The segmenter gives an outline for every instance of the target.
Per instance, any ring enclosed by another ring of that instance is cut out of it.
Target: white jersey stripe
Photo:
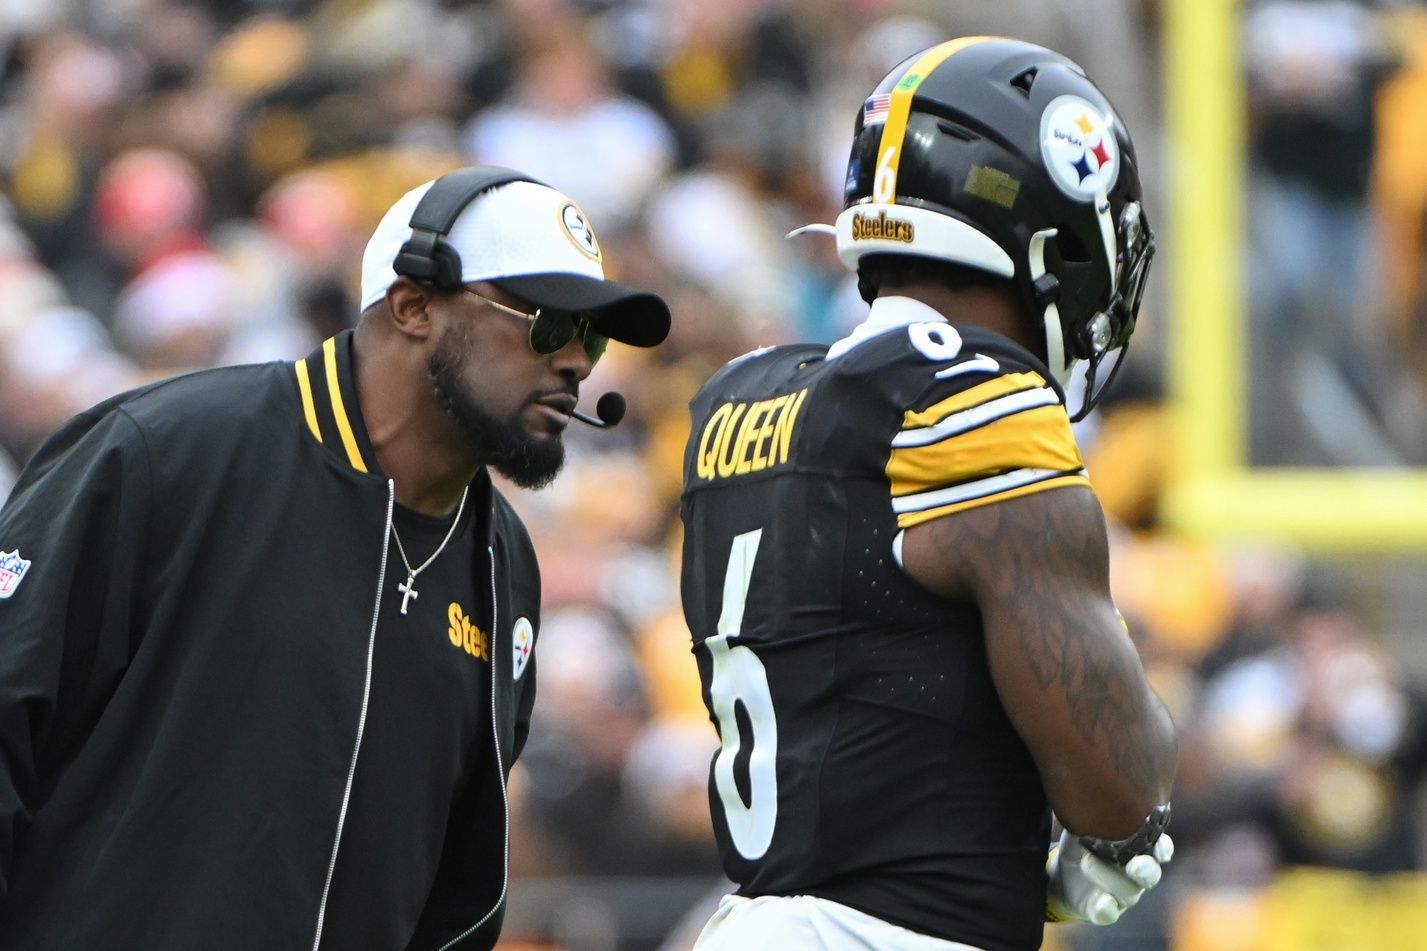
[[[903,430],[893,438],[891,444],[894,449],[928,445],[988,424],[1002,418],[1030,409],[1058,403],[1060,398],[1049,387],[1040,387],[1006,395],[949,415],[933,425]]]
[[[1067,476],[1086,476],[1084,468],[1070,471],[1039,468],[1024,468],[948,487],[921,492],[891,499],[894,511],[898,515],[935,508],[990,496],[1050,479]]]

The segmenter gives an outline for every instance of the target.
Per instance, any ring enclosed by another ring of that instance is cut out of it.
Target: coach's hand
[[[1123,867],[1086,850],[1077,836],[1063,832],[1058,845],[1051,850],[1047,865],[1048,877],[1046,912],[1046,921],[1084,920],[1097,925],[1111,925],[1148,890],[1158,883],[1162,875],[1162,866],[1173,856],[1173,843],[1169,835],[1161,834],[1149,853],[1134,856]]]

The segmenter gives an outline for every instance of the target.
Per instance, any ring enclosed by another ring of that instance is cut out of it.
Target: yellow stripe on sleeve
[[[368,471],[360,452],[346,412],[340,388],[336,362],[335,338],[328,338],[323,345],[324,360],[327,384],[334,417],[350,464],[359,471],[364,472]]]
[[[954,484],[1014,469],[1038,469],[1056,471],[1074,471],[1083,468],[1083,461],[1063,409],[1057,404],[1023,411],[969,431],[929,444],[893,449],[885,469],[894,498],[914,494],[931,488]]]
[[[1080,486],[1089,487],[1090,483],[1085,475],[1080,473],[1072,473],[978,498],[959,501],[942,506],[898,514],[897,521],[899,528],[906,528],[975,507],[1007,500],[1061,487]]]
[[[904,414],[903,430],[934,425],[953,413],[988,401],[995,398],[1028,389],[1045,386],[1046,382],[1041,375],[1033,371],[1004,374],[946,398],[920,412],[908,411]]]
[[[895,203],[897,177],[903,141],[911,108],[911,102],[916,90],[927,76],[941,63],[967,47],[995,38],[984,36],[956,38],[931,48],[915,61],[894,87],[889,99],[888,111],[879,144],[873,192],[874,201],[881,203]]]
[[[308,427],[319,443],[324,441],[318,424],[308,368],[305,358],[295,362],[295,370],[303,406],[304,414]]]

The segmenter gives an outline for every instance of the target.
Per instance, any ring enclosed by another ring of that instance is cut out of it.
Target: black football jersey
[[[1040,947],[1049,813],[1035,766],[998,700],[988,668],[977,607],[936,597],[909,578],[897,563],[901,529],[965,509],[1059,486],[1088,484],[1059,391],[1036,359],[998,334],[936,320],[891,327],[849,346],[790,346],[755,352],[722,368],[694,397],[684,476],[682,596],[709,713],[722,738],[708,781],[713,820],[726,872],[744,895],[811,894],[831,899],[913,930],[995,951]]]

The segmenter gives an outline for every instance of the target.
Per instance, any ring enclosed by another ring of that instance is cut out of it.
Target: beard
[[[537,437],[527,430],[521,419],[525,410],[544,394],[534,393],[508,418],[502,419],[490,414],[478,405],[463,383],[463,374],[470,349],[469,334],[455,331],[455,324],[446,330],[428,359],[426,370],[438,402],[466,435],[480,459],[520,487],[532,489],[542,488],[552,482],[563,465],[565,450],[559,436]]]

